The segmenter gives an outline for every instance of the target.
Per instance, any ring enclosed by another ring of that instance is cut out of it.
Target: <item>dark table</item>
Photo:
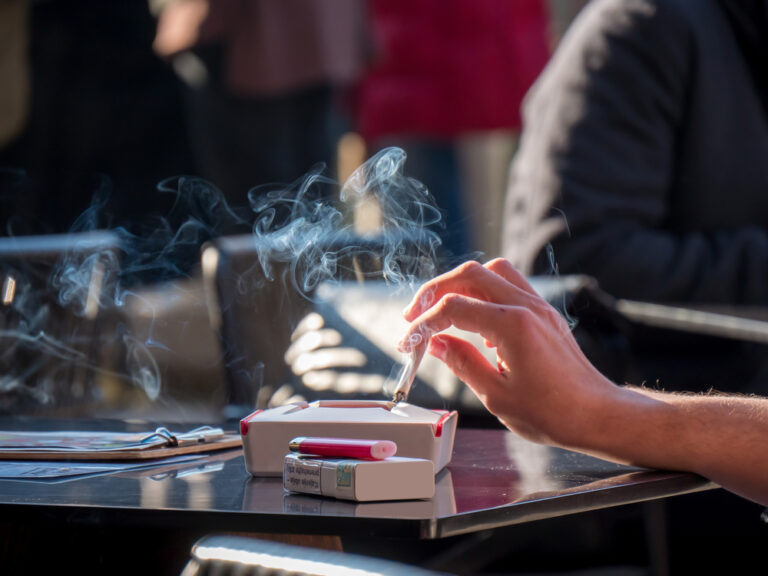
[[[432,539],[596,509],[667,497],[710,488],[714,485],[693,474],[646,470],[617,465],[577,453],[535,445],[503,430],[460,429],[457,433],[454,456],[450,465],[437,476],[436,496],[430,501],[358,503],[284,492],[280,477],[256,478],[248,475],[239,449],[214,453],[200,461],[60,482],[0,480],[0,513],[39,512],[69,517],[81,515],[103,525],[151,523],[170,527],[197,526],[211,530],[332,534],[341,535],[366,533],[371,536]]]
[[[223,451],[194,462],[60,482],[0,480],[0,517],[15,526],[25,525],[31,539],[39,540],[36,530],[44,526],[55,533],[60,528],[89,530],[102,535],[112,531],[126,539],[129,551],[156,533],[193,535],[227,532],[301,534],[317,534],[383,541],[390,538],[413,540],[441,539],[549,518],[658,499],[715,487],[697,475],[625,467],[572,452],[531,444],[504,430],[459,429],[452,463],[437,476],[436,496],[430,501],[375,503],[355,503],[283,492],[280,478],[252,478],[246,471],[240,449]]]

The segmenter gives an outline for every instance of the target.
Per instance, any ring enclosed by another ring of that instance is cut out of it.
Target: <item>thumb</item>
[[[460,338],[445,334],[433,335],[430,341],[429,353],[444,362],[455,375],[472,389],[485,404],[485,397],[498,386],[499,373],[474,345]]]

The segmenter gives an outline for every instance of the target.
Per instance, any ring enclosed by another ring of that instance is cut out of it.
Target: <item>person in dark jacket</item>
[[[555,55],[524,100],[522,143],[513,162],[505,212],[502,254],[527,274],[549,273],[554,264],[561,274],[583,274],[594,277],[603,291],[617,298],[669,303],[690,307],[741,308],[740,313],[768,304],[768,68],[768,2],[761,0],[595,0],[584,8],[565,35]],[[639,379],[680,390],[719,390],[765,394],[768,390],[768,364],[764,346],[744,341],[634,326],[619,350],[630,350],[614,377],[630,381]],[[609,367],[592,353],[590,357],[604,372]]]
[[[764,0],[596,0],[586,7],[569,30],[552,61],[527,97],[521,146],[514,162],[506,209],[503,254],[528,274],[549,268],[545,247],[551,243],[560,273],[582,273],[596,277],[603,289],[615,296],[642,300],[727,305],[768,305],[768,67],[768,3]]]

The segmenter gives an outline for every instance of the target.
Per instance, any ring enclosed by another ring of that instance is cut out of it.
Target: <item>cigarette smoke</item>
[[[146,335],[134,334],[126,319],[128,309],[142,305],[153,306],[141,293],[150,284],[191,277],[198,265],[200,244],[215,236],[248,228],[248,222],[228,207],[220,191],[200,178],[179,177],[161,182],[157,193],[173,195],[173,205],[166,217],[149,216],[143,220],[113,225],[109,204],[111,192],[108,181],[103,180],[94,192],[91,206],[76,219],[67,235],[5,238],[0,251],[0,279],[4,287],[4,299],[0,311],[0,411],[10,411],[31,403],[40,407],[63,404],[74,395],[82,398],[83,386],[97,378],[118,381],[137,387],[151,400],[158,398],[162,389],[162,375],[151,349],[167,349],[167,345],[153,338],[152,321]],[[104,358],[116,350],[120,351],[121,358]]]
[[[550,302],[560,313],[566,321],[571,331],[575,330],[578,324],[578,319],[569,313],[567,304],[565,291],[564,291],[560,302]],[[546,246],[546,253],[550,268],[550,273],[556,278],[560,276],[558,267],[552,245],[549,242]]]
[[[379,152],[358,168],[341,187],[338,205],[330,201],[326,188],[335,183],[323,176],[320,169],[315,170],[291,188],[279,190],[256,189],[251,191],[250,198],[255,216],[253,231],[263,274],[270,282],[275,280],[275,265],[287,265],[284,280],[288,282],[301,294],[308,298],[320,282],[331,281],[356,271],[349,267],[368,257],[379,259],[382,279],[395,286],[412,284],[418,279],[434,273],[441,239],[435,229],[441,225],[441,214],[429,192],[421,183],[404,175],[405,152],[398,148],[388,148]],[[359,206],[372,198],[379,207],[382,225],[380,233],[373,237],[362,238],[354,231],[353,214]]]
[[[373,274],[395,288],[402,286],[409,288],[437,272],[441,213],[425,186],[404,174],[405,152],[394,147],[381,151],[360,167],[341,188],[318,167],[289,187],[260,186],[249,192],[250,206],[231,207],[216,186],[197,177],[177,177],[160,182],[157,192],[173,199],[171,210],[164,216],[151,215],[138,221],[119,222],[110,211],[110,188],[106,180],[95,190],[92,205],[73,223],[64,248],[49,251],[42,264],[20,251],[17,257],[0,252],[0,280],[5,293],[13,292],[0,307],[0,394],[0,412],[12,410],[14,401],[31,399],[39,406],[53,406],[65,385],[99,376],[139,389],[151,400],[161,399],[167,383],[152,351],[184,354],[157,337],[151,312],[158,304],[147,296],[147,287],[199,276],[201,246],[221,236],[251,234],[257,248],[258,270],[237,279],[237,291],[264,290],[268,284],[290,287],[306,301],[313,301],[318,286],[344,278],[366,279]],[[379,207],[382,227],[374,234],[359,236],[353,225],[355,209],[372,198]],[[136,333],[125,317],[135,308],[151,311],[147,332]],[[119,357],[104,363],[104,350],[117,351]],[[244,368],[257,375],[261,368],[255,365]],[[375,273],[364,263],[376,262]]]

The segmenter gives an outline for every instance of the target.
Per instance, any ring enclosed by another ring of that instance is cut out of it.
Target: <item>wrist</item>
[[[631,399],[626,395],[625,390],[610,381],[596,370],[580,378],[573,378],[573,393],[568,400],[566,414],[551,414],[558,421],[550,424],[552,432],[551,440],[555,445],[568,449],[587,453],[607,458],[606,451],[609,447],[608,439],[620,428],[624,413],[630,410]]]
[[[690,443],[686,433],[689,428],[681,426],[684,421],[680,406],[676,401],[676,395],[642,388],[620,387],[620,400],[616,403],[616,414],[605,440],[606,448],[624,463],[636,466],[673,470],[678,469],[688,469],[684,461],[690,450]]]
[[[665,444],[669,438],[675,437],[675,428],[679,421],[677,409],[673,403],[667,402],[664,395],[645,390],[613,385],[595,402],[590,419],[592,423],[585,438],[587,445],[584,450],[602,458],[625,464],[646,467],[673,469],[679,465],[674,456],[675,451]]]

